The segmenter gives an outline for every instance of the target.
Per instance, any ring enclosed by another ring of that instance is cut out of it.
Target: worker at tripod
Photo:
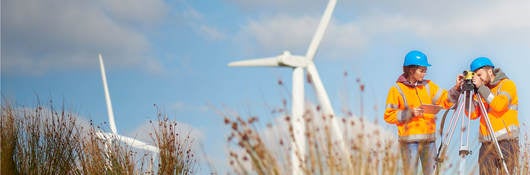
[[[404,171],[405,175],[417,174],[418,163],[421,158],[421,162],[423,174],[430,175],[434,172],[436,150],[435,146],[436,114],[421,107],[426,106],[440,106],[446,109],[450,108],[457,99],[450,97],[458,97],[457,85],[448,92],[440,87],[432,81],[424,79],[427,71],[427,67],[431,66],[428,62],[426,55],[420,51],[414,50],[408,53],[405,57],[403,67],[403,74],[398,77],[395,85],[391,87],[388,93],[384,118],[386,122],[397,126]]]
[[[484,57],[480,57],[473,60],[469,69],[475,73],[472,80],[478,94],[484,99],[482,102],[488,117],[484,117],[481,110],[478,110],[480,106],[475,106],[475,114],[471,115],[471,119],[475,119],[480,118],[480,135],[479,139],[482,143],[479,154],[479,161],[480,174],[500,174],[503,172],[500,157],[495,150],[491,135],[489,134],[487,122],[485,118],[489,118],[493,130],[494,136],[497,140],[501,151],[504,156],[504,161],[511,174],[516,174],[519,160],[519,140],[518,101],[516,86],[514,82],[508,78],[504,72],[500,68],[496,68],[489,58]]]

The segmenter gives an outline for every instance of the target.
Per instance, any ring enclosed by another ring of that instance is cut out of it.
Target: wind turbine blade
[[[326,8],[322,18],[320,22],[316,32],[313,38],[306,54],[306,58],[307,56],[312,61],[317,50],[321,40],[326,30],[332,15],[334,9],[336,4],[336,0],[330,0]]]
[[[280,66],[280,58],[278,57],[270,57],[266,58],[263,58],[246,60],[233,62],[229,63],[228,66],[243,66],[247,67],[254,66]]]
[[[314,63],[310,63],[307,67],[307,72],[312,80],[312,84],[314,88],[317,98],[322,108],[322,112],[327,115],[335,115],[328,95],[321,80],[318,72]]]
[[[157,147],[153,146],[141,141],[126,136],[122,136],[117,134],[110,133],[106,133],[101,131],[97,131],[96,134],[97,137],[106,141],[110,141],[113,139],[117,139],[122,142],[133,147],[157,153],[159,152],[159,149]]]
[[[99,54],[99,58],[101,73],[104,88],[106,103],[109,121],[110,128],[112,132],[112,133],[117,134],[117,130],[114,119],[114,115],[111,101],[108,88],[106,75],[103,60],[101,54]]]
[[[95,134],[96,136],[97,137],[104,140],[109,140],[110,138],[108,134],[103,132],[99,130],[97,130]]]
[[[324,87],[317,70],[315,64],[311,62],[307,67],[307,71],[309,75],[312,80],[312,84],[316,93],[316,95],[322,108],[322,113],[325,115],[329,116],[330,115],[335,117],[331,119],[333,120],[328,120],[332,123],[330,123],[332,129],[333,135],[335,135],[338,140],[339,143],[341,143],[340,146],[343,152],[348,150],[345,142],[346,142],[342,133],[339,129],[339,125],[338,121],[335,116],[334,111],[331,105],[327,92]],[[351,161],[349,156],[346,156],[347,161]],[[349,168],[353,168],[350,165]]]
[[[160,152],[159,151],[159,149],[157,147],[153,146],[141,141],[137,140],[133,138],[128,137],[119,135],[116,135],[117,138],[121,141],[133,147],[137,148],[142,149],[156,153]]]

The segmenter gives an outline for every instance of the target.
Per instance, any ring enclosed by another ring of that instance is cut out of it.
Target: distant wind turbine
[[[304,108],[304,68],[306,68],[307,72],[310,77],[319,102],[322,107],[322,112],[327,116],[335,116],[327,93],[322,83],[315,65],[313,61],[319,45],[331,18],[334,8],[336,4],[336,0],[330,0],[328,3],[316,32],[310,44],[305,56],[291,55],[290,51],[284,51],[283,54],[274,57],[262,58],[232,62],[227,65],[232,66],[258,66],[281,67],[288,67],[293,68],[292,82],[292,117],[295,145],[293,145],[291,160],[293,164],[292,167],[293,174],[302,174],[301,168],[303,165],[306,145],[305,144],[305,135],[304,137],[305,127],[303,118]],[[338,126],[337,120],[331,118],[327,121],[331,122],[333,133],[339,140],[343,151],[347,151],[346,145]],[[297,151],[302,155],[299,159],[296,155]],[[347,155],[346,161],[351,158]]]
[[[118,134],[114,118],[114,115],[111,101],[108,88],[106,75],[103,60],[101,54],[99,54],[99,58],[101,73],[104,89],[107,109],[108,113],[109,125],[110,125],[111,133],[106,133],[101,131],[97,133],[97,136],[107,141],[107,142],[112,140],[113,139],[117,139],[122,142],[133,147],[153,152],[154,154],[159,153],[159,149],[156,147],[130,137],[123,136]]]

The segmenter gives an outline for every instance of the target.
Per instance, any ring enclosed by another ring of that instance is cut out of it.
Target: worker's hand
[[[472,82],[475,86],[477,88],[483,85],[483,82],[481,78],[475,74],[472,79]]]
[[[425,111],[421,108],[414,108],[412,111],[412,113],[414,117],[418,116],[422,116],[424,112]]]
[[[413,118],[417,116],[419,116],[423,115],[423,109],[419,108],[410,108],[405,110],[404,109],[404,113],[402,113],[401,119],[399,121],[403,123],[405,123],[412,119]]]

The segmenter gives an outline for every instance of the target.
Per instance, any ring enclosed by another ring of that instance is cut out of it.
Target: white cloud
[[[242,28],[243,35],[250,37],[257,43],[258,47],[268,51],[282,51],[285,49],[299,51],[304,51],[303,53],[297,53],[301,55],[304,53],[309,44],[312,34],[319,20],[308,17],[296,18],[288,16],[274,16],[274,17],[250,21],[247,25]]]
[[[186,6],[181,15],[184,18],[191,19],[191,21],[202,20],[204,20],[204,15],[198,11],[194,8],[190,6]]]
[[[216,28],[211,27],[206,25],[201,25],[198,30],[206,38],[214,40],[222,40],[226,38],[226,35],[220,31]]]
[[[354,22],[339,24],[332,21],[329,26],[326,34],[325,34],[321,44],[322,49],[319,49],[325,51],[321,53],[325,58],[323,59],[350,59],[355,58],[354,55],[358,55],[358,53],[365,49],[369,42],[369,38],[365,35],[363,33],[362,29]],[[361,59],[357,57],[356,59]]]
[[[325,0],[314,1],[292,0],[260,0],[226,0],[232,3],[241,8],[242,10],[252,12],[264,12],[268,13],[273,12],[282,11],[290,13],[295,13],[300,14],[304,13],[311,12],[317,9],[323,9],[318,13],[322,13],[324,8],[322,7],[329,1]]]
[[[135,29],[109,17],[102,5],[89,1],[59,1],[55,0],[49,1],[28,0],[20,1],[9,0],[2,4],[3,13],[2,28],[3,32],[2,41],[3,72],[12,72],[26,74],[41,74],[51,70],[75,69],[89,67],[97,67],[97,54],[102,53],[108,63],[115,63],[122,66],[135,66],[149,64],[153,70],[160,69],[160,64],[149,58],[149,52],[151,46],[145,36]],[[118,12],[123,18],[134,13]],[[149,19],[156,18],[152,14]],[[133,14],[130,18],[135,18]]]
[[[407,34],[414,37],[410,40],[421,39],[447,46],[466,47],[475,47],[492,43],[511,43],[514,41],[521,41],[521,44],[530,44],[530,22],[527,20],[530,16],[527,10],[530,5],[527,1],[508,2],[502,1],[496,1],[476,3],[454,2],[435,3],[431,5],[416,1],[405,1],[398,4],[388,3],[381,3],[381,5],[369,4],[363,4],[359,9],[363,7],[373,10],[361,10],[358,20],[359,27],[364,30],[366,35],[375,36],[385,34],[392,36]]]
[[[243,27],[237,37],[237,39],[252,43],[257,43],[252,50],[260,50],[266,52],[277,52],[279,55],[283,50],[288,50],[297,55],[305,55],[313,36],[320,21],[320,16],[314,17],[302,16],[304,17],[296,17],[279,15],[276,16],[250,21]],[[332,20],[328,27],[321,44],[320,50],[327,50],[323,54],[329,58],[345,58],[353,52],[365,46],[367,39],[362,34],[358,26],[354,23],[337,23]]]
[[[100,2],[105,5],[103,7],[116,18],[121,19],[128,21],[140,23],[150,23],[157,22],[162,19],[166,16],[169,10],[167,6],[163,0],[151,0],[147,1],[141,0],[101,0]]]
[[[198,35],[205,39],[212,41],[220,40],[224,40],[228,36],[224,33],[217,27],[208,23],[206,18],[204,14],[193,7],[187,4],[183,3],[181,9],[182,7],[182,12],[179,12],[179,17],[183,20],[185,24],[192,28]]]
[[[470,49],[483,49],[491,47],[492,43],[501,44],[512,44],[516,42],[520,45],[530,45],[530,22],[526,19],[530,18],[530,14],[527,10],[530,5],[528,1],[504,2],[496,1],[476,3],[469,3],[453,1],[443,3],[416,1],[391,2],[367,1],[349,1],[338,3],[331,23],[322,43],[322,50],[326,49],[325,54],[333,54],[329,57],[340,57],[349,58],[352,53],[361,51],[371,44],[393,40],[400,44],[404,44],[414,40],[422,40],[440,46]],[[298,15],[289,11],[282,11],[272,15],[265,15],[257,19],[253,19],[241,28],[240,33],[237,38],[241,40],[249,40],[241,43],[257,43],[257,48],[250,48],[256,50],[261,50],[267,52],[280,52],[287,49],[293,51],[304,53],[320,19],[321,10],[313,10],[311,17]],[[258,6],[261,2],[254,1],[246,2],[233,1],[244,7],[251,6],[261,11],[268,11],[266,7],[259,8]],[[284,4],[279,2],[267,2],[266,4],[275,7],[281,8]],[[345,9],[354,14],[354,18],[343,18]],[[320,9],[324,8],[325,3],[319,3]]]

